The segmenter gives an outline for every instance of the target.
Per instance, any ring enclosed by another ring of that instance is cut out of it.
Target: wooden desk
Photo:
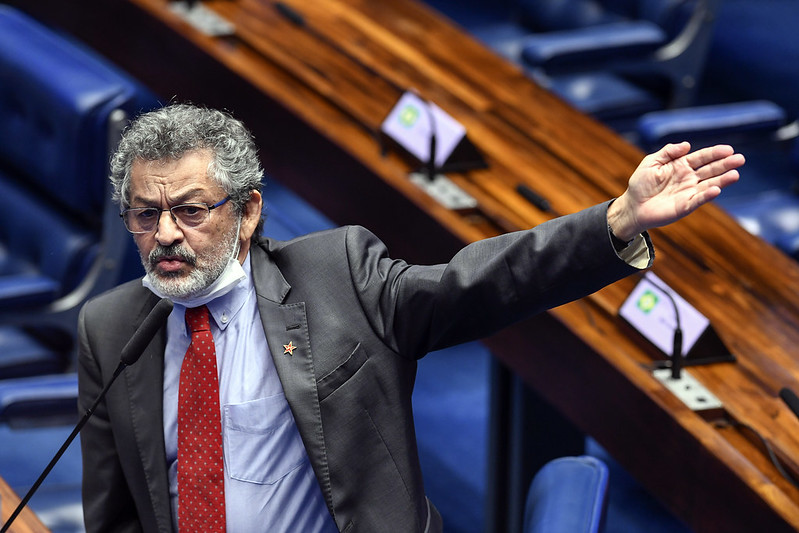
[[[555,213],[570,213],[619,194],[642,154],[600,125],[575,112],[421,4],[411,0],[327,0],[323,2],[285,1],[305,18],[304,26],[290,22],[267,0],[214,1],[208,5],[237,25],[235,38],[213,38],[202,35],[170,12],[164,0],[92,0],[80,9],[58,0],[40,0],[33,5],[17,0],[20,7],[77,35],[163,95],[231,109],[255,131],[267,171],[303,195],[337,222],[365,224],[385,240],[394,255],[418,262],[443,261],[465,242],[540,223],[554,215],[529,206],[513,189],[523,182],[550,200]],[[715,425],[687,408],[658,382],[644,366],[652,361],[654,350],[628,333],[616,313],[636,281],[628,278],[589,297],[517,325],[488,340],[491,350],[577,425],[602,443],[635,477],[696,531],[789,531],[799,529],[799,491],[778,474],[760,444],[744,430]],[[776,250],[747,234],[719,209],[710,206],[653,236],[658,254],[653,271],[709,318],[739,362],[689,370],[722,401],[728,417],[755,427],[795,472],[799,455],[799,421],[780,403],[776,392],[785,385],[799,392],[799,365],[793,352],[799,341],[799,267]],[[411,166],[394,152],[382,154],[377,141],[378,127],[404,89],[412,87],[447,111],[467,128],[468,135],[490,164],[488,168],[450,176],[481,201],[475,212],[455,213],[442,208],[406,179]]]
[[[18,516],[12,525],[9,529],[9,533],[45,533],[50,532],[38,518],[33,511],[26,507]],[[19,504],[20,498],[8,485],[4,479],[0,476],[0,528],[4,525]]]

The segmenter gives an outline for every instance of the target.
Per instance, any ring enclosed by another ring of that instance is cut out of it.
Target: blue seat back
[[[0,308],[9,308],[22,303],[27,305],[42,304],[75,287],[85,274],[97,250],[98,232],[79,225],[72,219],[64,216],[56,209],[51,209],[49,204],[40,201],[10,180],[6,181],[0,172],[0,196],[6,205],[0,211],[0,247],[4,248],[4,253],[0,254]],[[44,294],[28,294],[22,302],[10,297],[10,293],[3,290],[4,280],[11,285],[10,290],[26,281],[20,277],[46,279],[51,285],[51,290]]]
[[[0,474],[18,495],[25,495],[69,436],[78,420],[77,394],[78,390],[76,373],[0,380]],[[83,531],[81,495],[82,465],[80,442],[75,438],[28,503],[29,507],[36,513],[50,532]]]
[[[631,21],[645,20],[653,23],[662,28],[671,39],[684,27],[695,7],[697,0],[519,0],[520,19],[533,30],[541,32],[582,28]]]
[[[132,102],[138,89],[134,84],[81,46],[53,32],[16,10],[0,5],[0,79],[4,80],[0,87],[0,160],[9,172],[16,173],[26,186],[57,202],[77,216],[95,221],[99,220],[105,197],[106,169],[110,138],[108,128],[110,113]]]
[[[600,533],[604,527],[609,476],[609,470],[603,461],[591,456],[559,458],[546,463],[535,476],[529,490],[525,508],[523,533]]]
[[[0,5],[0,103],[0,197],[4,203],[0,216],[0,312],[21,306],[28,308],[49,303],[68,294],[85,281],[91,270],[103,272],[102,282],[96,281],[84,294],[109,288],[121,280],[112,278],[120,272],[120,239],[102,226],[109,220],[108,209],[112,209],[107,183],[109,155],[118,139],[125,118],[156,106],[158,100],[149,91],[90,50],[11,7]],[[76,299],[72,308],[77,308],[81,302]]]

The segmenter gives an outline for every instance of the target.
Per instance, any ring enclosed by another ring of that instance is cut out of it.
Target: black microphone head
[[[169,300],[165,298],[159,301],[142,323],[141,325],[122,350],[121,355],[121,362],[125,365],[131,365],[137,361],[158,330],[163,326],[172,310],[174,304]]]
[[[797,416],[799,416],[799,398],[795,392],[791,389],[787,387],[783,387],[779,392],[779,397],[787,404],[793,409],[797,412]]]
[[[797,417],[799,417],[799,398],[795,392],[787,387],[783,387],[779,392],[779,396],[794,414]]]

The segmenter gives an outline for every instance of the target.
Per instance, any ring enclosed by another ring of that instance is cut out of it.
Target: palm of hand
[[[666,146],[657,152],[646,156],[631,177],[627,192],[637,225],[644,228],[652,228],[669,224],[687,215],[718,196],[723,188],[737,181],[739,176],[736,169],[744,163],[743,155],[735,154],[731,146],[721,145],[705,148],[690,153],[689,143],[681,143]]]

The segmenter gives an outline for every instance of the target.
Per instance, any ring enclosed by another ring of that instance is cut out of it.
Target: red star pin
[[[284,350],[284,354],[294,355],[293,354],[293,352],[297,347],[293,345],[292,341],[291,340],[288,344],[284,345],[283,344]]]

